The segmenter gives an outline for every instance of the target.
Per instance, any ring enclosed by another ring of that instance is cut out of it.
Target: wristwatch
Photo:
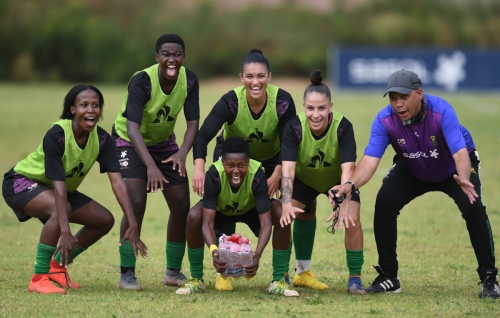
[[[345,184],[350,184],[351,186],[351,194],[353,194],[355,192],[356,188],[354,183],[350,181],[346,181],[348,182],[345,182]]]

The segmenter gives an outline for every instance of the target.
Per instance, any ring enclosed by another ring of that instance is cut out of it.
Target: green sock
[[[34,266],[34,273],[37,274],[45,274],[49,273],[50,267],[50,262],[52,258],[53,253],[56,251],[56,247],[49,246],[39,242],[38,244],[36,258]]]
[[[188,258],[190,263],[190,267],[191,277],[195,278],[200,280],[203,279],[203,271],[204,251],[204,247],[193,249],[192,249],[188,247]]]
[[[289,267],[291,256],[292,248],[293,244],[291,240],[289,243],[287,259],[287,265],[286,272],[289,272]]]
[[[295,250],[296,260],[311,260],[312,255],[315,236],[316,226],[316,218],[312,220],[305,220],[295,219],[293,223],[293,241]]]
[[[273,281],[277,281],[281,280],[287,271],[289,266],[287,262],[290,258],[288,250],[278,250],[273,248],[273,256],[272,260],[273,272]]]
[[[167,268],[172,269],[178,269],[180,270],[182,266],[182,262],[185,252],[186,246],[186,242],[179,243],[173,242],[167,240],[166,249],[166,263]]]
[[[350,250],[346,249],[346,255],[347,265],[349,270],[349,274],[352,275],[357,275],[355,276],[361,275],[361,270],[362,266],[364,263],[364,257],[363,250],[356,250],[358,251]]]
[[[72,256],[73,260],[79,255],[84,252],[84,251],[88,249],[80,246],[78,249],[78,251],[74,245],[72,251]],[[60,260],[61,254],[62,253],[58,252],[54,259],[57,263],[60,263]]]
[[[137,260],[134,254],[133,248],[129,241],[125,241],[120,247],[119,245],[120,261],[120,266],[123,267],[135,267],[136,265],[136,260]],[[120,237],[120,242],[124,239]]]

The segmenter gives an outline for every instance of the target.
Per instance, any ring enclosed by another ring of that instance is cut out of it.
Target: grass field
[[[257,276],[249,282],[242,280],[234,282],[234,292],[218,292],[213,289],[215,275],[207,250],[205,254],[205,279],[208,284],[206,294],[186,296],[175,295],[175,288],[163,287],[160,282],[165,269],[165,230],[169,211],[161,195],[150,194],[142,237],[148,246],[150,256],[147,260],[139,259],[136,273],[145,289],[142,293],[118,290],[119,270],[118,237],[120,228],[116,225],[109,234],[76,259],[70,270],[73,280],[81,284],[83,289],[68,291],[67,295],[41,295],[29,293],[27,288],[32,272],[41,223],[34,219],[21,224],[4,201],[0,200],[0,239],[1,251],[0,274],[0,316],[11,317],[45,316],[138,317],[166,316],[171,317],[271,317],[381,316],[385,317],[414,316],[499,316],[500,302],[478,299],[478,277],[475,271],[477,265],[463,220],[451,199],[440,193],[430,193],[406,206],[399,217],[398,248],[402,294],[351,296],[346,293],[347,271],[342,231],[332,235],[326,231],[328,224],[324,222],[331,210],[326,197],[320,197],[318,204],[318,222],[312,269],[319,278],[329,284],[330,289],[323,291],[299,289],[300,297],[291,299],[266,295],[263,291],[271,279],[271,245],[267,247]],[[57,121],[61,111],[62,100],[72,84],[5,84],[0,84],[3,107],[0,119],[0,171],[5,172],[37,148],[50,122]],[[472,133],[482,161],[483,200],[486,205],[499,255],[500,237],[500,169],[499,142],[500,95],[491,93],[442,94],[455,108],[462,123]],[[381,90],[376,92],[333,92],[334,108],[348,118],[354,125],[357,140],[359,160],[367,143],[371,123],[375,115],[387,102]],[[390,167],[393,150],[388,149],[374,178],[362,190],[362,220],[365,238],[365,264],[363,268],[363,281],[365,286],[377,276],[371,265],[378,264],[372,224],[374,200],[382,178]],[[79,189],[112,211],[119,222],[122,213],[113,195],[106,176],[100,175],[95,167]],[[220,96],[240,83],[236,77],[230,80],[216,80],[199,84],[202,120]],[[105,96],[104,119],[100,125],[109,131],[123,100],[126,85],[97,85]],[[302,94],[307,82],[301,80],[273,79],[273,83],[291,92],[301,112]],[[181,141],[185,125],[182,115],[178,122],[177,136]],[[246,226],[238,225],[238,231],[252,238]],[[189,276],[187,253],[183,265],[183,272]],[[190,153],[187,166],[188,172],[192,177],[192,157]],[[191,203],[196,203],[198,199],[192,192]],[[292,255],[291,269],[295,265]]]

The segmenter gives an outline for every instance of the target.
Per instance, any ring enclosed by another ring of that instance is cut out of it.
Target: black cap
[[[384,95],[383,94],[384,98],[389,92],[395,92],[403,94],[409,94],[413,90],[418,90],[421,86],[421,80],[419,79],[417,74],[411,71],[406,70],[402,69],[402,70],[395,72],[389,76],[388,80],[387,89]]]

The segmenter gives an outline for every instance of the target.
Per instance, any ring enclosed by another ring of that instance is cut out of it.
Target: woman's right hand
[[[295,219],[296,215],[294,214],[298,213],[302,213],[305,211],[294,206],[290,203],[286,204],[282,204],[282,212],[280,220],[280,224],[282,228],[292,223],[293,219]]]
[[[169,183],[160,170],[156,165],[152,165],[147,168],[147,178],[148,176],[147,185],[147,190],[153,193],[157,192],[158,190],[159,189],[163,191],[163,183]]]
[[[214,250],[212,254],[213,260],[213,264],[215,268],[218,273],[224,273],[228,267],[227,263],[225,262],[220,261],[218,251],[216,250]]]
[[[192,185],[193,191],[201,197],[202,197],[204,193],[204,189],[205,173],[203,169],[200,170],[196,169],[195,170],[193,174],[193,178]]]
[[[60,237],[58,246],[56,250],[53,255],[53,259],[57,254],[59,252],[61,252],[60,260],[59,264],[66,267],[73,262],[72,251],[74,245],[77,251],[79,247],[78,239],[73,236],[71,232],[63,232]]]

